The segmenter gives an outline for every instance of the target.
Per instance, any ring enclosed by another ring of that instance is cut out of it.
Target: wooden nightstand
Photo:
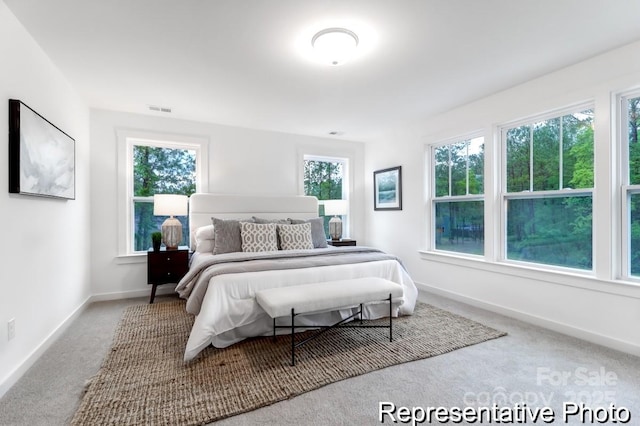
[[[153,303],[156,291],[158,285],[173,283],[177,284],[180,280],[188,271],[189,253],[188,249],[168,250],[162,249],[158,252],[148,251],[147,264],[147,268],[148,284],[153,285],[149,303]]]
[[[327,240],[327,244],[334,246],[355,246],[357,245],[356,240],[348,239],[343,239],[339,240]]]

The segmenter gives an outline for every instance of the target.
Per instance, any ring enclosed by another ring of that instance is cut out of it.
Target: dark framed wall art
[[[75,140],[25,104],[18,100],[9,99],[9,192],[22,194],[75,200]]]
[[[374,210],[402,210],[402,181],[401,166],[394,167],[380,170],[373,172],[374,190]]]

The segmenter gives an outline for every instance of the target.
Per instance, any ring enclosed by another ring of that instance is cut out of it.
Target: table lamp
[[[342,222],[340,216],[347,214],[348,208],[347,200],[324,200],[324,210],[325,216],[333,216],[329,222],[329,233],[332,240],[336,241],[342,239]]]
[[[182,240],[182,224],[175,216],[183,216],[187,215],[188,207],[188,197],[184,195],[164,194],[154,195],[154,210],[153,214],[156,216],[171,216],[163,222],[161,227],[162,231],[162,241],[168,250],[176,250]]]

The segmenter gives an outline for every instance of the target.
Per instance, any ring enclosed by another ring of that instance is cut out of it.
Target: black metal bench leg
[[[354,327],[389,328],[389,341],[393,342],[393,317],[392,292],[387,299],[389,303],[389,326],[379,325],[363,325],[363,311],[364,305],[362,302],[359,306],[359,312],[356,312],[332,325],[326,326],[307,326],[301,325],[300,328],[320,328],[322,329],[311,336],[306,338],[302,337],[298,343],[295,342],[295,308],[291,308],[291,323],[290,327],[291,337],[291,358],[290,365],[295,367],[295,350],[296,346],[301,346],[309,341],[318,337],[328,331],[340,327]],[[276,328],[287,328],[287,325],[276,325],[276,318],[273,318],[273,325],[274,329],[273,334],[273,339],[276,340]],[[342,325],[347,321],[356,321],[358,316],[360,317],[360,325]],[[378,302],[382,302],[386,299],[383,299]]]
[[[393,340],[392,327],[392,294],[390,294],[389,297],[389,334],[390,342],[394,341]]]
[[[295,345],[294,330],[295,332],[294,325],[294,318],[295,314],[294,312],[294,308],[292,308],[291,311],[291,365],[295,367]]]

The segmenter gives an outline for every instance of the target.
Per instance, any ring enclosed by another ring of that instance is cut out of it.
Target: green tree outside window
[[[594,153],[593,111],[591,109],[509,129],[506,133],[506,185],[508,193],[530,192],[532,196],[527,198],[509,199],[507,209],[507,259],[584,269],[592,269],[592,195],[571,194],[570,190],[591,189],[594,185]],[[549,193],[543,197],[534,197],[537,191],[558,191],[558,194]]]
[[[134,251],[146,251],[151,245],[151,233],[160,229],[162,223],[167,217],[153,216],[153,194],[177,194],[190,196],[196,189],[196,152],[191,150],[142,145],[133,145],[133,202],[134,230],[133,247]],[[180,217],[183,227],[183,241],[180,245],[188,245],[189,231],[187,217]]]
[[[474,138],[436,147],[433,152],[434,175],[435,239],[435,249],[463,253],[480,255],[484,254],[484,201],[482,195],[484,191],[484,138]]]
[[[325,236],[329,234],[328,225],[330,217],[324,215],[324,207],[321,201],[330,200],[343,199],[343,180],[345,168],[343,161],[319,160],[304,159],[304,187],[305,195],[314,196],[320,201],[318,216],[324,217]]]
[[[639,140],[640,118],[640,97],[627,100],[628,116],[628,181],[629,185],[640,185],[640,145]],[[630,227],[629,232],[629,247],[630,251],[629,262],[629,269],[632,276],[640,277],[640,194],[636,192],[629,194],[629,202],[628,213]]]

